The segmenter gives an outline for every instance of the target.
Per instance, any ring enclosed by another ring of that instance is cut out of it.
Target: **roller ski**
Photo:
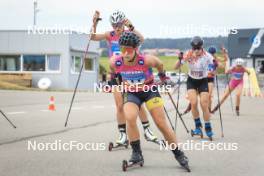
[[[184,155],[184,152],[183,152],[179,150],[178,150],[176,154],[175,153],[175,158],[179,163],[187,172],[191,172],[190,168],[188,164],[189,160],[188,162],[188,158]]]
[[[144,163],[144,160],[142,154],[139,152],[133,152],[130,160],[129,161],[125,160],[123,160],[122,165],[122,169],[124,172],[127,171],[128,168],[130,168],[138,166],[143,167]]]
[[[205,130],[206,134],[210,141],[214,140],[213,139],[213,134],[212,130],[211,125],[210,123],[206,124],[208,123],[205,123]]]
[[[203,136],[203,133],[201,127],[199,127],[194,130],[191,130],[191,135],[192,137],[196,136],[200,136],[202,140]]]
[[[109,143],[108,150],[111,151],[114,149],[121,148],[126,148],[127,150],[129,143],[127,139],[126,133],[122,133],[124,132],[120,133],[119,138],[116,142],[115,144],[112,142]]]
[[[129,161],[125,160],[123,160],[122,165],[122,169],[124,172],[127,171],[128,168],[131,168],[137,166],[143,167],[144,163],[144,159],[142,153],[142,151],[140,145],[140,141],[139,140],[131,142],[132,152],[132,153],[131,157]]]
[[[151,128],[146,128],[144,131],[144,136],[146,140],[146,141],[155,143],[156,144],[160,145],[162,141],[163,140],[158,140],[158,139],[153,133],[150,129]]]

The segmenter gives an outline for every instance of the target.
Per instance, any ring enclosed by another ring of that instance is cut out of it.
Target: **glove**
[[[125,22],[125,26],[128,27],[129,31],[133,31],[135,27],[133,26],[130,20],[126,19]]]
[[[183,58],[183,52],[181,51],[178,56],[179,60],[181,61]]]
[[[164,83],[168,80],[170,80],[170,78],[166,76],[165,72],[160,72],[158,73],[159,79],[160,79],[162,83]]]
[[[99,11],[95,11],[95,13],[93,17],[93,25],[96,26],[99,20],[100,21],[101,20],[100,16],[100,12]]]
[[[112,86],[119,85],[121,84],[122,80],[122,78],[120,74],[111,73],[110,76],[110,81],[108,81],[108,85]]]

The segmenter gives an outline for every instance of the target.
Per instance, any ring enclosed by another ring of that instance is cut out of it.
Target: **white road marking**
[[[6,114],[12,115],[21,114],[25,114],[27,112],[21,111],[19,112],[9,112]]]
[[[73,107],[72,110],[80,110],[84,108],[81,107]]]
[[[101,106],[97,105],[98,106],[92,106],[93,109],[101,109],[105,108],[105,106]]]

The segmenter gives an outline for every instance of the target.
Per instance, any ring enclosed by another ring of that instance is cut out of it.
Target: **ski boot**
[[[240,114],[239,110],[239,106],[236,106],[236,110],[235,108],[236,112],[236,115],[239,116]]]
[[[144,160],[141,152],[135,152],[133,151],[132,155],[128,163],[127,160],[123,160],[122,165],[122,169],[124,172],[128,170],[126,169],[129,168],[137,166],[143,167],[144,163]]]
[[[211,142],[213,140],[212,135],[213,137],[212,127],[211,129],[211,124],[209,123],[205,123],[205,130],[206,134]]]
[[[143,167],[144,163],[144,160],[140,146],[140,142],[139,140],[137,141],[131,142],[132,152],[132,153],[131,157],[129,161],[125,160],[123,160],[122,165],[122,169],[124,172],[127,171],[127,168],[132,168],[130,167],[138,166]]]
[[[191,130],[191,134],[192,138],[194,136],[201,136],[199,137],[203,138],[202,125],[200,119],[201,118],[196,118],[198,119],[194,119],[196,128],[194,129],[196,130]]]
[[[116,142],[115,144],[112,142],[109,143],[108,150],[111,151],[112,151],[112,149],[123,147],[128,148],[128,141],[126,133],[122,132],[120,132],[119,137],[119,138]]]
[[[155,144],[160,144],[160,141],[158,139],[153,133],[149,127],[148,127],[144,129],[144,136],[147,141],[157,143]]]
[[[183,152],[179,150],[178,150],[176,155],[175,153],[175,158],[179,163],[187,172],[191,172],[190,167],[189,169],[188,161],[189,163],[188,159],[184,154],[184,152]]]
[[[202,140],[203,136],[202,128],[200,127],[196,127],[196,129],[195,130],[191,130],[191,134],[192,138],[194,136],[200,136]]]

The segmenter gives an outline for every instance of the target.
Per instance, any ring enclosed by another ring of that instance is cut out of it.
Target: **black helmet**
[[[191,41],[191,45],[193,49],[200,49],[203,45],[203,39],[201,37],[197,36],[193,37]]]
[[[126,31],[122,33],[119,39],[119,45],[122,46],[126,46],[136,48],[140,45],[140,39],[135,33],[128,31]]]

